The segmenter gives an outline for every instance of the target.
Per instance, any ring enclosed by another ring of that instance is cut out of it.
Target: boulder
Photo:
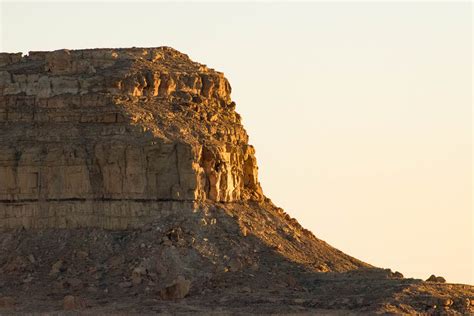
[[[446,281],[442,276],[438,276],[432,275],[425,281],[429,282],[442,283],[446,283]]]
[[[179,276],[171,285],[166,287],[159,292],[161,299],[166,300],[172,300],[181,299],[187,296],[189,292],[191,285],[191,281],[186,279],[182,276]]]

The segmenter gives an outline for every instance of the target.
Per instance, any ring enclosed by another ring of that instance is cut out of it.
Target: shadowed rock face
[[[23,58],[20,54],[0,54],[0,228],[29,227],[82,227],[95,226],[109,228],[135,227],[152,219],[164,206],[164,201],[181,201],[184,207],[193,207],[191,202],[206,201],[227,202],[251,200],[261,200],[263,196],[257,177],[257,167],[253,147],[248,144],[248,137],[240,122],[240,118],[230,97],[231,86],[222,74],[192,61],[185,55],[167,47],[146,49],[103,49],[43,52],[31,52]]]

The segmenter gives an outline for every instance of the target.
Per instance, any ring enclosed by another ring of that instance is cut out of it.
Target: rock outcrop
[[[226,202],[264,199],[257,177],[257,167],[253,147],[248,144],[248,138],[230,96],[231,88],[223,74],[191,61],[187,56],[167,47],[146,49],[106,49],[42,52],[32,52],[23,57],[19,54],[0,54],[0,228],[31,227],[102,227],[112,229],[136,227],[153,219],[173,202],[182,202],[183,207],[194,207],[193,202],[205,201]]]
[[[90,314],[276,314],[366,315],[371,314],[472,314],[474,310],[474,287],[467,285],[445,284],[442,277],[432,276],[426,281],[403,278],[401,273],[374,267],[337,250],[316,237],[263,195],[258,179],[255,155],[230,96],[231,88],[223,74],[192,61],[185,55],[167,47],[155,48],[67,50],[21,54],[0,54],[0,314],[61,313],[75,311]]]

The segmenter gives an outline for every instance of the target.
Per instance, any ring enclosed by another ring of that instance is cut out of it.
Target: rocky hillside
[[[264,196],[259,183],[255,155],[230,96],[231,88],[223,74],[191,60],[188,56],[168,47],[152,48],[70,50],[0,55],[0,314],[77,310],[100,314],[104,313],[243,314],[306,313],[347,314],[388,313],[467,314],[474,311],[474,290],[472,286],[446,284],[434,276],[429,282],[404,278],[401,273],[374,267],[345,254],[317,238]]]

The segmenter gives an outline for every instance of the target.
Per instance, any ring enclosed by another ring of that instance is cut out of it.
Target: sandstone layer
[[[191,61],[187,56],[170,47],[145,49],[107,49],[43,52],[30,52],[28,56],[17,54],[0,54],[0,228],[31,227],[102,227],[111,229],[133,227],[149,221],[171,201],[181,202],[188,207],[195,201],[229,202],[262,199],[253,147],[248,144],[248,138],[230,96],[231,88],[223,74]]]

